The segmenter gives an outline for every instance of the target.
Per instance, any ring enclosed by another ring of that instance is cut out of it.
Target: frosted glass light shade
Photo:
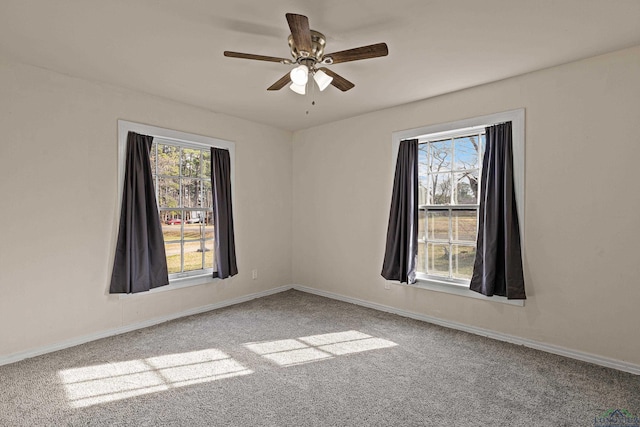
[[[305,95],[306,91],[306,83],[301,85],[295,84],[297,83],[291,82],[293,83],[289,86],[291,90],[299,94],[304,95]]]
[[[308,78],[308,68],[304,65],[299,65],[291,70],[290,75],[291,81],[295,84],[299,86],[307,84]]]
[[[313,77],[319,88],[321,92],[322,91],[328,87],[331,82],[334,79],[321,70],[319,70],[315,72]]]

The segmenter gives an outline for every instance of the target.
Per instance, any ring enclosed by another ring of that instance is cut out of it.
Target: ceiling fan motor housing
[[[311,51],[307,56],[300,52],[294,42],[292,35],[289,35],[288,40],[289,46],[291,50],[291,54],[297,63],[301,63],[302,60],[307,60],[311,59],[314,63],[321,61],[324,55],[324,50],[326,42],[326,37],[321,33],[310,29],[311,37]]]

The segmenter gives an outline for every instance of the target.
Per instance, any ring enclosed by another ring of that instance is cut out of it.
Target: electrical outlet
[[[258,271],[257,269],[253,269],[252,272],[252,279],[255,280],[258,278]]]
[[[390,285],[389,283],[385,283],[384,286],[384,287],[386,290],[390,290]]]

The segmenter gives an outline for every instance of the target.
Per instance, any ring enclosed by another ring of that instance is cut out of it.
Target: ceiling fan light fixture
[[[309,71],[306,65],[303,64],[296,67],[291,70],[290,75],[291,80],[294,84],[298,86],[305,86],[308,80],[308,75]]]
[[[330,76],[323,71],[322,70],[318,70],[314,73],[313,77],[315,81],[318,86],[320,91],[324,91],[331,83],[333,79],[334,78]]]
[[[290,86],[289,86],[291,90],[301,95],[305,95],[306,91],[306,83],[301,85],[299,85],[294,82],[292,82]]]

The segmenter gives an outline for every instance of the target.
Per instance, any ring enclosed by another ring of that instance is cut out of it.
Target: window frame
[[[209,217],[213,218],[213,201],[211,196],[211,207],[169,207],[161,206],[160,202],[158,185],[162,179],[173,180],[177,179],[180,183],[184,180],[199,180],[201,185],[207,182],[211,182],[211,176],[207,177],[191,177],[183,175],[182,166],[183,155],[179,155],[180,167],[177,175],[162,175],[158,173],[158,145],[170,146],[178,149],[181,154],[183,149],[192,150],[197,150],[201,152],[210,151],[208,146],[199,144],[189,143],[180,143],[161,137],[154,137],[153,140],[152,150],[156,149],[155,155],[156,157],[155,168],[152,172],[156,194],[156,199],[160,216],[162,222],[162,212],[165,211],[173,212],[177,211],[181,212],[180,217],[180,230],[181,238],[177,240],[165,241],[165,244],[180,244],[180,269],[183,270],[185,265],[185,244],[199,242],[202,248],[206,248],[206,242],[216,242],[214,237],[208,238],[203,233],[202,227],[207,225],[203,222],[198,223],[201,228],[201,236],[197,239],[185,237],[186,213],[201,212],[206,212],[204,218],[208,216],[206,213],[211,213]],[[212,275],[215,271],[213,267],[194,270],[182,271],[175,273],[168,272],[170,281],[193,276]],[[179,200],[183,201],[183,185],[179,185],[178,192],[178,196]],[[203,250],[202,255],[203,266],[205,262],[205,253]],[[200,187],[200,192],[204,188]],[[162,224],[164,234],[164,224]],[[215,267],[215,258],[213,263]]]
[[[127,136],[129,131],[154,137],[154,140],[158,139],[188,148],[210,149],[212,147],[228,150],[230,155],[230,174],[232,189],[232,203],[235,204],[235,150],[235,143],[226,140],[174,130],[123,120],[118,120],[118,188],[117,195],[115,228],[117,232],[121,210],[125,170]],[[156,288],[144,293],[136,294],[120,294],[121,298],[170,290],[213,282],[218,279],[213,277],[213,267],[195,272],[170,275],[169,285]]]
[[[525,226],[525,135],[525,108],[513,110],[427,126],[392,132],[392,164],[391,173],[395,170],[400,141],[407,139],[441,139],[456,134],[508,121],[512,121],[513,143],[513,155],[514,187],[522,247],[521,251],[523,260],[525,259]],[[424,274],[417,274],[416,283],[410,285],[403,283],[401,285],[414,287],[490,301],[503,303],[518,306],[524,306],[524,300],[509,300],[505,297],[497,296],[488,297],[468,289],[469,281],[448,280]],[[390,180],[393,181],[393,174]]]
[[[478,190],[480,186],[480,181],[482,169],[482,159],[484,152],[484,145],[480,144],[485,133],[485,126],[477,126],[472,128],[458,129],[449,132],[432,135],[423,135],[418,138],[418,145],[434,143],[446,140],[451,140],[451,167],[443,172],[449,175],[452,183],[449,199],[450,203],[442,204],[431,203],[429,191],[430,183],[428,182],[425,204],[418,204],[419,219],[421,209],[426,213],[425,226],[428,226],[429,212],[442,211],[448,211],[448,225],[447,239],[428,239],[428,228],[425,228],[423,236],[418,232],[418,244],[423,245],[425,269],[428,270],[429,260],[429,244],[442,245],[446,244],[449,248],[448,277],[439,274],[417,271],[416,276],[420,279],[442,281],[463,286],[469,286],[469,280],[453,277],[452,271],[453,265],[453,248],[468,246],[472,242],[468,240],[457,240],[453,238],[453,220],[455,211],[475,211],[476,221],[476,232],[479,212],[479,194],[475,204],[461,204],[453,203],[455,197],[456,189],[453,184],[456,173],[460,173],[461,169],[456,169],[454,163],[456,159],[455,152],[455,140],[459,138],[478,136],[480,147],[475,167],[468,170],[476,170],[478,174]],[[440,170],[433,172],[428,170],[426,173],[428,181],[430,176],[443,174]],[[474,241],[473,246],[477,246]]]

